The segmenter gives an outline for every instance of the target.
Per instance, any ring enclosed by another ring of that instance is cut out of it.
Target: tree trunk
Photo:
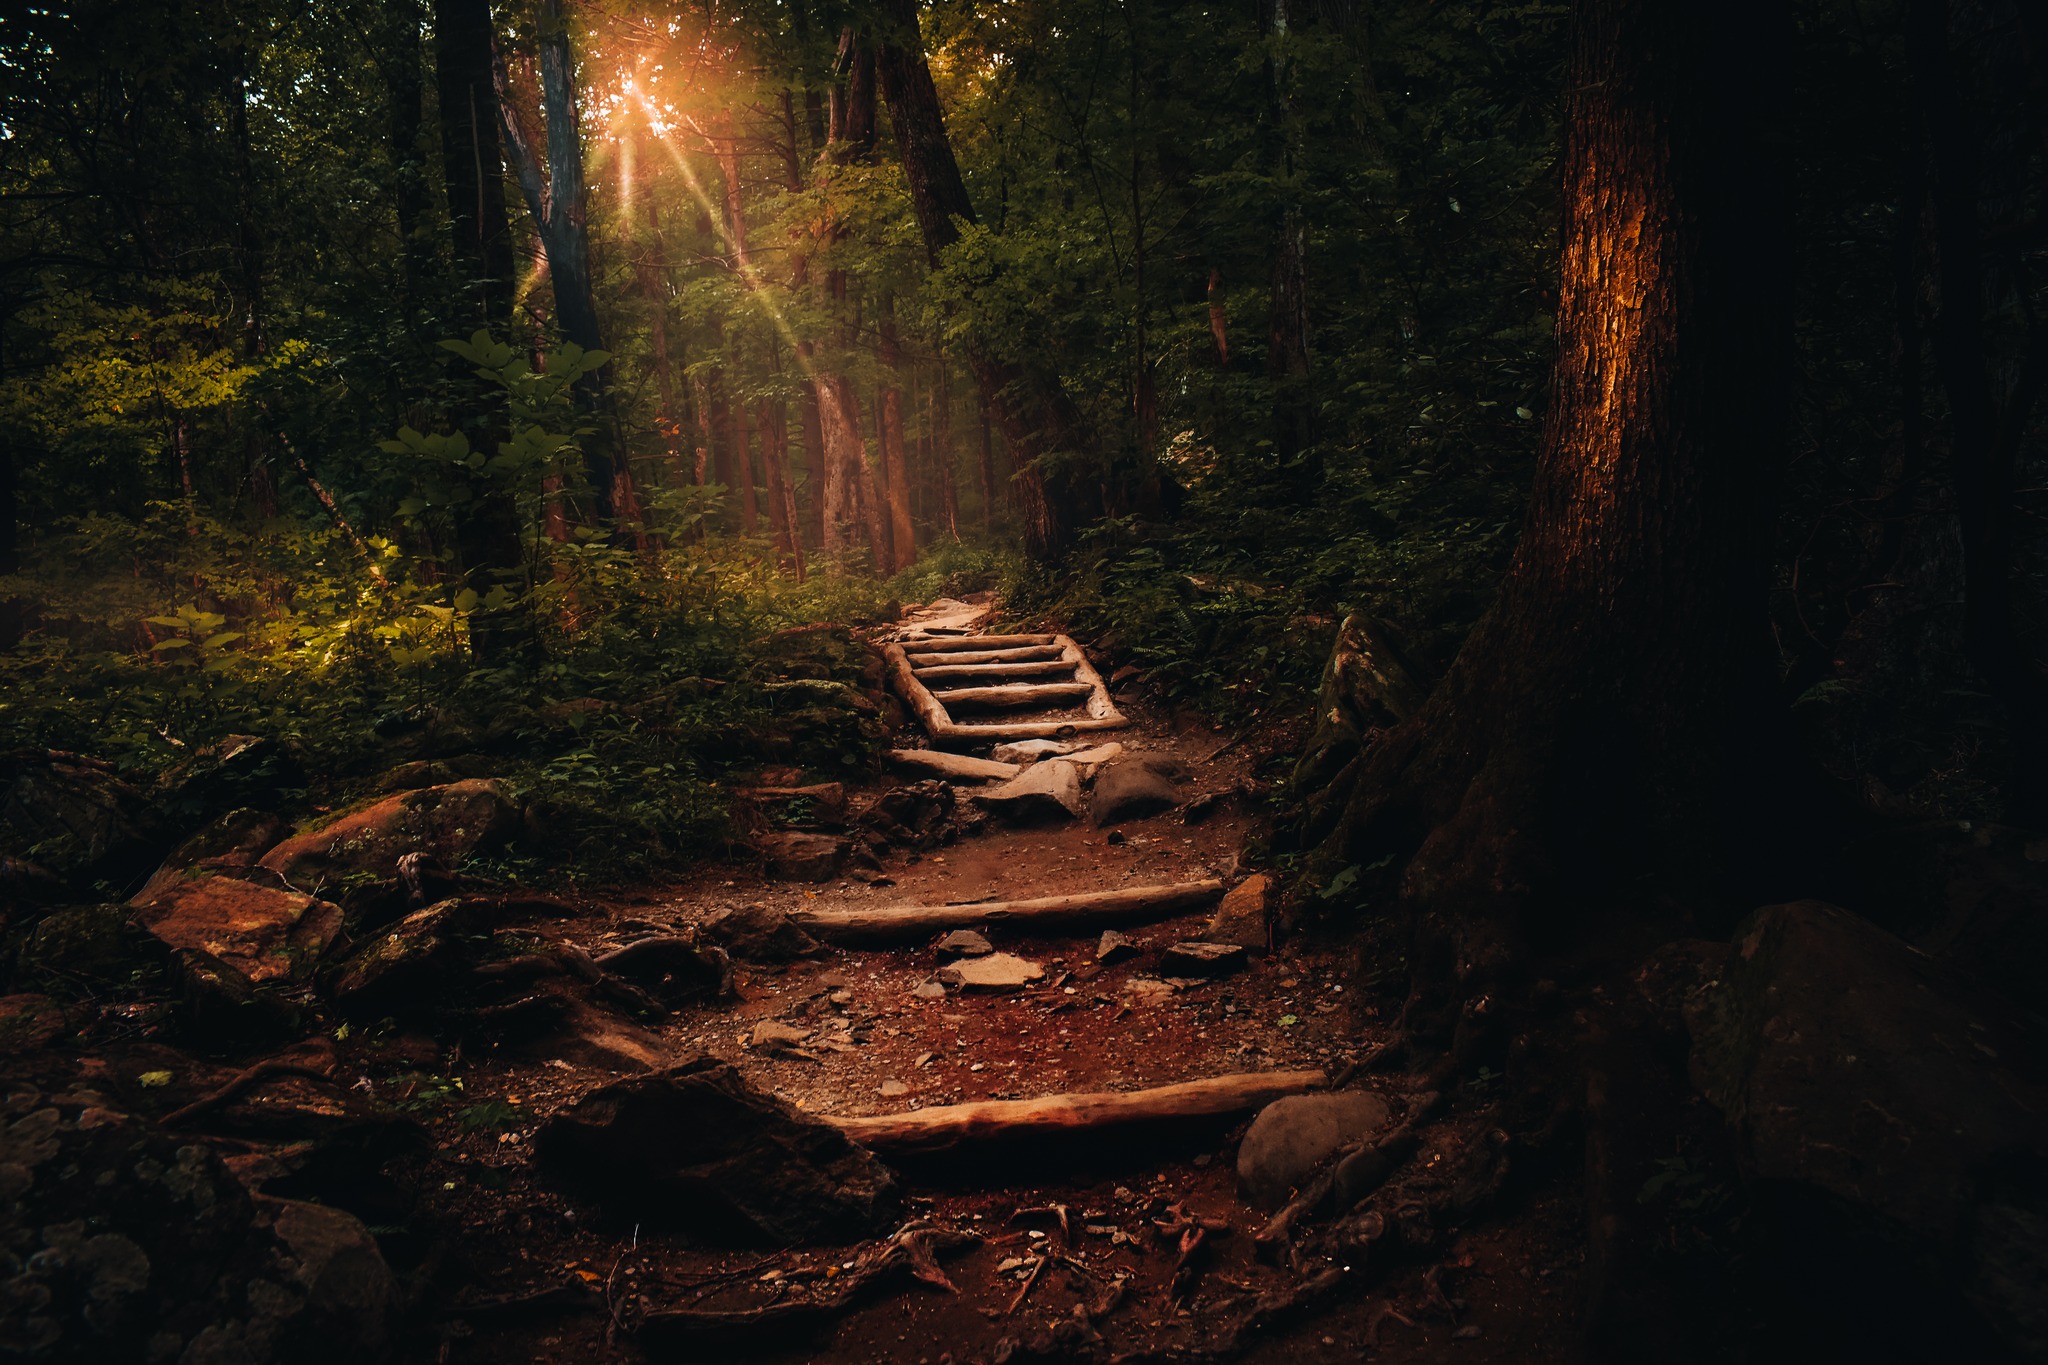
[[[647,207],[648,242],[644,250],[634,255],[635,278],[649,307],[650,344],[659,404],[657,422],[663,444],[670,485],[678,487],[688,481],[689,472],[684,457],[683,435],[667,329],[670,295],[668,275],[656,209],[650,197]]]
[[[387,143],[392,164],[393,205],[401,243],[401,275],[408,330],[416,325],[416,310],[433,265],[433,252],[422,229],[432,206],[428,184],[419,161],[419,141],[423,121],[422,0],[387,0],[385,14],[387,30],[382,51],[388,104]]]
[[[1071,462],[1094,463],[1095,437],[1055,373],[1040,364],[1027,366],[999,358],[986,337],[969,342],[967,361],[991,399],[1018,468],[1016,479],[1027,553],[1041,561],[1059,558],[1071,544],[1078,527],[1097,512],[1097,499],[1071,469]],[[976,219],[953,153],[922,43],[916,0],[885,0],[880,8],[888,26],[878,63],[881,88],[888,101],[895,138],[928,257],[935,266],[946,250],[960,239],[959,225]]]
[[[2037,325],[2009,400],[2001,406],[1995,395],[1984,323],[1989,283],[1983,260],[1979,205],[1982,161],[1979,142],[1956,79],[1947,0],[1911,0],[1907,36],[1930,157],[1929,193],[1934,228],[1938,305],[1932,328],[1935,360],[1950,404],[1951,472],[1963,550],[1964,586],[1963,644],[1970,662],[2006,712],[2013,750],[2007,797],[2017,811],[2038,815],[2048,795],[2048,715],[2048,679],[2020,643],[2014,620],[2012,585],[2016,458],[2048,360],[2048,329]]]
[[[1275,184],[1279,215],[1275,235],[1270,302],[1267,374],[1273,393],[1273,433],[1276,453],[1284,461],[1293,461],[1311,442],[1306,384],[1309,373],[1306,266],[1306,233],[1295,183],[1297,154],[1295,124],[1298,118],[1288,46],[1293,27],[1288,0],[1260,0],[1261,33],[1269,48],[1266,64],[1269,91],[1268,174]]]
[[[909,469],[906,450],[902,395],[899,378],[902,357],[893,314],[893,299],[884,299],[880,331],[881,359],[887,379],[881,392],[878,420],[882,474],[886,492],[891,560],[887,570],[893,573],[909,566],[916,556]]]
[[[1422,711],[1369,748],[1343,822],[1316,862],[1321,869],[1385,867],[1412,926],[1407,1026],[1418,1040],[1453,1041],[1452,1058],[1467,1062],[1497,1039],[1501,999],[1536,951],[1565,942],[1600,911],[1637,916],[1676,907],[1719,929],[1758,892],[1784,798],[1765,761],[1772,677],[1765,612],[1770,491],[1790,357],[1782,194],[1770,134],[1778,85],[1761,66],[1782,45],[1768,0],[1710,6],[1702,0],[1582,0],[1575,6],[1563,161],[1565,218],[1551,406],[1522,535],[1497,598]]]
[[[822,429],[823,469],[822,501],[824,522],[821,544],[827,556],[845,555],[855,537],[863,532],[862,483],[866,468],[858,398],[850,380],[840,374],[820,374],[814,382]],[[878,552],[876,562],[879,569],[882,561]],[[871,548],[880,549],[870,540]]]
[[[494,79],[494,30],[489,0],[434,0],[437,87],[444,173],[454,259],[473,302],[472,318],[476,325],[501,330],[513,315],[514,255],[504,190],[504,172],[498,99]]]
[[[989,399],[986,391],[977,387],[977,409],[979,436],[977,467],[983,500],[983,527],[985,531],[992,529],[996,519],[997,497],[996,465],[994,451],[994,436]]]
[[[564,339],[587,351],[604,350],[594,293],[586,213],[586,192],[575,67],[561,0],[542,0],[539,15],[539,56],[546,145],[545,183],[540,160],[509,105],[503,63],[496,63],[502,127],[513,150],[518,179],[546,254],[558,325]],[[600,523],[617,522],[625,506],[636,503],[629,466],[609,449],[614,428],[604,367],[579,378],[574,389],[594,431],[583,442],[584,462],[595,512]]]
[[[763,398],[758,402],[757,419],[761,437],[761,455],[769,502],[769,513],[781,552],[790,560],[799,583],[805,580],[806,570],[803,540],[787,468],[788,447],[786,410],[781,401]]]
[[[750,536],[757,532],[759,519],[749,426],[750,417],[743,403],[732,412],[730,419],[735,440],[735,470],[741,497],[741,521],[743,533]]]

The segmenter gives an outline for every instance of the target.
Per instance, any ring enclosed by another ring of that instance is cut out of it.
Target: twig
[[[1031,1291],[1049,1258],[1047,1254],[1041,1254],[1035,1261],[1023,1284],[1005,1311],[1006,1316],[1015,1314]]]

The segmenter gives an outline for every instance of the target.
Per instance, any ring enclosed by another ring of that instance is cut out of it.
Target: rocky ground
[[[1385,944],[1288,915],[1261,869],[1271,773],[1298,737],[1234,736],[1133,694],[1119,754],[1039,755],[1018,779],[905,756],[859,787],[788,768],[753,775],[749,856],[700,864],[685,880],[569,899],[480,883],[463,868],[530,820],[498,782],[445,771],[296,834],[264,810],[285,759],[259,741],[203,756],[149,801],[85,758],[15,755],[4,815],[65,812],[64,876],[138,885],[126,905],[65,905],[49,869],[7,864],[16,993],[0,999],[6,1129],[0,1132],[0,1353],[35,1360],[817,1360],[934,1362],[1145,1359],[1562,1361],[1584,1358],[1588,1301],[1628,1301],[1642,1266],[1691,1289],[1657,1310],[1742,1346],[1701,1357],[1773,1359],[1779,1346],[1922,1338],[1850,1297],[1816,1316],[1814,1268],[1893,1246],[1896,1266],[1951,1265],[1917,1295],[1938,1341],[1999,1354],[2038,1330],[2039,1081],[2037,1024],[1862,920],[1811,902],[1768,911],[1728,943],[1674,944],[1633,965],[1586,961],[1532,990],[1502,1064],[1448,1077],[1387,1067],[1399,961]],[[926,1151],[859,1121],[1066,1094],[1129,1094],[1206,1077],[1303,1075],[1288,1097],[1108,1129],[974,1133]],[[1206,881],[1217,885],[1183,911],[1079,928],[976,918],[977,904]],[[1972,832],[1979,889],[2002,913],[2035,892],[2028,845]],[[900,905],[957,906],[960,925],[891,942],[837,940],[853,912]],[[140,857],[175,798],[222,809],[152,874]],[[1807,1338],[1741,1275],[1787,1288]],[[1894,1282],[1879,1267],[1853,1276],[1865,1300]]]

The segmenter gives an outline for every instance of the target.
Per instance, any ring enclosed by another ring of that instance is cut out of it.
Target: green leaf
[[[152,646],[152,652],[162,652],[190,647],[194,643],[189,639],[180,637],[159,641]]]

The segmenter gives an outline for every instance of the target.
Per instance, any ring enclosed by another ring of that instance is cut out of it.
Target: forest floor
[[[1043,965],[1045,978],[1016,993],[917,996],[939,962],[930,943],[884,951],[829,950],[816,960],[739,971],[735,999],[680,1010],[659,1027],[660,1046],[676,1058],[702,1052],[733,1062],[757,1087],[819,1116],[869,1115],[965,1101],[1121,1089],[1230,1073],[1312,1067],[1338,1072],[1385,1033],[1386,1021],[1358,992],[1356,950],[1341,942],[1291,941],[1219,980],[1162,981],[1155,950],[1201,934],[1208,910],[1124,929],[1140,952],[1111,966],[1096,963],[1096,932],[1043,936],[990,928],[993,946]],[[918,1282],[878,1296],[821,1334],[776,1348],[764,1337],[729,1358],[915,1363],[1040,1359],[1022,1344],[1039,1328],[1086,1314],[1109,1358],[1167,1358],[1200,1351],[1208,1310],[1295,1283],[1296,1272],[1253,1256],[1253,1235],[1267,1217],[1241,1199],[1233,1162],[1249,1116],[1147,1131],[1132,1141],[897,1166],[914,1217],[980,1235],[980,1244],[943,1265],[953,1293]],[[646,1309],[756,1309],[854,1267],[861,1245],[735,1251],[615,1220],[546,1183],[533,1159],[533,1137],[548,1116],[611,1077],[601,1066],[488,1051],[462,1058],[464,1104],[502,1100],[510,1127],[469,1126],[452,1108],[428,1119],[434,1146],[419,1175],[419,1223],[459,1233],[461,1294],[438,1309],[438,1334],[423,1357],[451,1362],[645,1360],[631,1325]],[[647,931],[693,925],[725,907],[932,904],[1233,876],[1260,815],[1252,802],[1237,799],[1195,824],[1177,810],[1103,830],[1079,821],[1048,829],[989,826],[934,851],[890,853],[879,871],[818,885],[766,880],[758,866],[706,864],[685,880],[591,900],[560,931],[594,954]],[[1408,1265],[1288,1326],[1253,1338],[1247,1360],[1547,1361],[1575,1355],[1582,1204],[1566,1192],[1534,1195],[1451,1237],[1440,1263]],[[1210,722],[1136,702],[1118,739],[1129,749],[1177,759],[1194,775],[1189,794],[1257,790],[1252,758]],[[1176,1242],[1155,1226],[1173,1204],[1223,1227],[1196,1281],[1175,1298]],[[807,1035],[802,1047],[754,1044],[762,1021],[782,1021]],[[390,1051],[389,1071],[405,1068],[403,1039],[357,1055]]]

